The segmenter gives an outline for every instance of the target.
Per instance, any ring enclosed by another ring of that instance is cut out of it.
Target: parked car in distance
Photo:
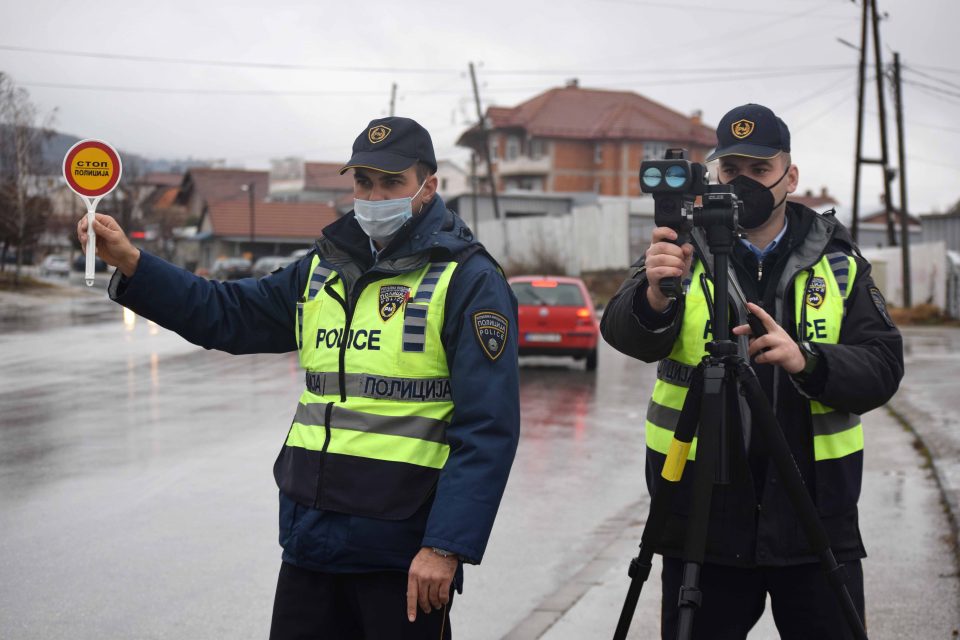
[[[274,272],[278,269],[282,268],[294,261],[290,256],[266,256],[258,259],[253,265],[252,274],[256,279]]]
[[[222,258],[216,260],[211,270],[211,277],[217,280],[230,280],[244,278],[252,276],[252,265],[250,260],[240,257]]]
[[[511,276],[509,283],[518,300],[519,332],[519,355],[573,356],[578,359],[584,359],[588,372],[597,368],[597,348],[599,336],[599,328],[590,294],[580,278],[561,276]]]
[[[289,257],[291,261],[295,261],[300,259],[307,255],[312,249],[312,247],[306,248],[296,250],[290,253]]]
[[[85,254],[81,253],[74,258],[72,265],[72,270],[80,272],[84,272],[86,268],[86,258]],[[94,257],[94,263],[95,273],[103,273],[107,271],[107,264],[101,259],[98,257]]]
[[[42,261],[40,268],[40,276],[47,276],[52,275],[65,276],[69,275],[70,269],[70,263],[66,257],[59,255],[49,255]]]

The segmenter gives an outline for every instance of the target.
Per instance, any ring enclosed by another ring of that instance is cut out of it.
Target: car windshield
[[[550,282],[549,286],[536,286],[529,282],[515,282],[511,285],[520,305],[573,306],[584,306],[585,302],[579,288],[574,284]]]

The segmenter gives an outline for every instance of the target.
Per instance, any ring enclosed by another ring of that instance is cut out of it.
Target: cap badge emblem
[[[746,119],[742,119],[735,122],[731,125],[732,135],[738,139],[743,139],[751,135],[754,130],[755,123]]]
[[[388,137],[392,130],[391,128],[383,125],[379,125],[369,129],[368,134],[368,139],[372,144],[376,144],[382,142]]]

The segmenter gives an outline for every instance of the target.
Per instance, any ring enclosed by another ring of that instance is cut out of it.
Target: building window
[[[541,139],[531,138],[528,143],[529,157],[532,159],[538,159],[546,154],[546,146],[545,141]]]
[[[495,138],[491,138],[489,142],[489,152],[490,160],[494,162],[499,161],[498,144],[498,140]]]
[[[656,160],[663,159],[666,152],[670,147],[668,143],[656,141],[647,141],[643,143],[643,160]]]
[[[520,140],[514,136],[508,136],[506,141],[505,158],[506,161],[511,161],[516,159],[520,154]]]
[[[601,143],[596,143],[594,150],[594,163],[601,163],[603,154],[603,147]]]

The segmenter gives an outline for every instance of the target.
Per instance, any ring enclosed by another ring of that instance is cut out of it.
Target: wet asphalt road
[[[272,463],[285,435],[303,381],[294,356],[232,356],[202,350],[161,329],[102,300],[83,297],[83,319],[43,322],[0,319],[0,638],[266,638],[279,558]],[[525,359],[522,364],[523,437],[514,470],[483,566],[466,568],[466,591],[453,610],[454,636],[463,640],[524,636],[523,629],[553,605],[564,612],[545,638],[609,637],[608,614],[622,603],[622,568],[633,553],[647,506],[643,481],[643,410],[655,371],[604,348],[595,375],[571,360]],[[873,526],[900,528],[900,538],[916,541],[906,559],[926,563],[940,559],[941,576],[924,574],[922,582],[889,589],[867,604],[874,623],[898,598],[926,598],[933,585],[945,598],[957,598],[955,567],[945,554],[945,528],[928,473],[891,471],[886,477],[896,493],[885,491],[862,509],[894,515]],[[922,462],[905,437],[880,450],[918,471]],[[868,549],[876,556],[887,533],[865,529]],[[655,637],[650,624],[637,637]],[[895,581],[897,574],[885,571],[881,579]]]

